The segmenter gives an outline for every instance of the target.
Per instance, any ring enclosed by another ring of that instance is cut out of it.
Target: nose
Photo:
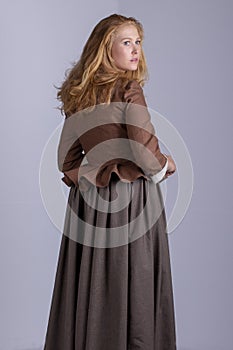
[[[138,49],[136,45],[133,45],[132,49],[132,53],[137,53],[138,51]]]

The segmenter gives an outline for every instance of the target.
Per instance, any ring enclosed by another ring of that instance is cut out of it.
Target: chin
[[[131,71],[135,71],[139,68],[138,67],[132,68],[134,67],[131,67],[126,70]]]

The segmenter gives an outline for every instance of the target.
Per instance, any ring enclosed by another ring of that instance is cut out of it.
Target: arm
[[[137,164],[141,167],[145,174],[151,176],[156,175],[158,182],[163,178],[167,170],[168,164],[168,159],[165,155],[161,153],[157,137],[156,138],[154,128],[151,122],[151,118],[147,108],[142,88],[137,81],[130,81],[126,87],[126,90],[124,94],[124,100],[127,104],[125,110],[125,119],[128,137],[130,141],[131,149]]]
[[[75,132],[74,123],[71,116],[65,120],[62,131],[58,147],[58,154],[57,152],[58,160],[58,167],[60,171],[64,173],[62,180],[67,186],[78,185],[78,174],[79,168],[84,157],[83,149],[79,140]]]

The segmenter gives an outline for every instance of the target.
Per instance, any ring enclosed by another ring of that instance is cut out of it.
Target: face
[[[130,24],[126,24],[119,27],[116,32],[114,36],[111,54],[115,64],[117,68],[127,71],[125,70],[133,71],[137,69],[141,53],[141,39],[137,29],[134,25]]]

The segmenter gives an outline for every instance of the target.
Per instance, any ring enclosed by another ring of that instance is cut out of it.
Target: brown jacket
[[[147,107],[142,89],[138,82],[134,80],[130,81],[123,89],[120,79],[116,84],[113,92],[110,105],[103,104],[97,105],[94,109],[78,112],[69,117],[66,117],[62,131],[58,148],[58,166],[60,171],[64,173],[63,181],[69,186],[79,186],[83,190],[87,190],[91,184],[101,187],[107,186],[113,172],[123,181],[128,182],[133,181],[142,176],[149,180],[151,175],[157,174],[164,166],[167,160],[160,150],[158,140],[155,133]]]

